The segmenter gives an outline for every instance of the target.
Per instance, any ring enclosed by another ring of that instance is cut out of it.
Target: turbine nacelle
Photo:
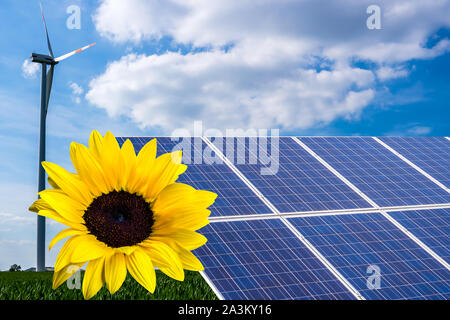
[[[52,65],[55,65],[59,63],[59,61],[54,61],[56,60],[52,57],[48,55],[33,53],[31,55],[31,61],[37,63]]]

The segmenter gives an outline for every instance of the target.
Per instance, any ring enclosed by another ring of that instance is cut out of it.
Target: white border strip
[[[384,211],[371,199],[345,178],[336,170],[307,146],[301,141],[298,138],[294,137],[292,139],[305,149],[310,154],[334,173],[345,183],[359,194],[387,219],[394,224],[397,228],[403,232],[411,239],[434,258],[438,261],[448,270],[450,270],[450,267],[448,263],[438,255],[430,248],[421,241],[405,228],[397,221]]]
[[[450,193],[450,190],[444,185],[436,179],[430,175],[418,166],[416,165],[408,159],[391,147],[387,144],[376,137],[372,137],[372,138],[384,147],[390,151],[402,160],[412,167],[425,176],[434,183],[443,189],[448,193]]]
[[[302,211],[282,212],[276,213],[254,214],[237,215],[217,216],[209,217],[210,222],[221,221],[229,221],[252,220],[267,219],[276,218],[280,216],[283,216],[288,218],[293,217],[324,216],[334,215],[357,214],[364,214],[382,211],[387,212],[423,210],[450,209],[450,202],[445,204],[416,205],[408,206],[403,206],[381,207],[376,208],[372,207],[366,208],[344,209],[315,211]]]
[[[210,279],[205,272],[206,271],[201,271],[199,272],[203,278],[207,283],[219,299],[220,300],[225,300],[223,296],[212,281]]]
[[[288,218],[320,216],[330,216],[358,214],[367,214],[385,212],[412,211],[434,210],[445,209],[450,209],[450,204],[436,207],[393,207],[388,210],[385,208],[372,208],[361,210],[335,211],[307,212],[282,212],[278,214],[257,214],[245,215],[225,216],[209,217],[210,222],[237,221],[257,220],[266,219],[272,219],[282,217]]]
[[[365,300],[365,299],[353,285],[344,277],[300,232],[288,221],[282,216],[280,214],[279,210],[266,198],[262,194],[238,169],[234,166],[210,140],[203,136],[203,141],[218,155],[219,155],[226,165],[232,169],[253,192],[276,214],[277,214],[279,218],[293,233],[323,264],[358,300]]]
[[[450,141],[450,137],[445,137],[446,139]]]

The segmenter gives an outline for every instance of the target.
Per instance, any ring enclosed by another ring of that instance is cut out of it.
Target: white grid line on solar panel
[[[217,222],[206,227],[213,230],[202,231],[208,239],[207,244],[194,252],[206,266],[206,273],[226,299],[305,299],[309,298],[322,299],[355,299],[352,295],[331,273],[300,241],[290,230],[277,219],[269,220],[231,222]]]
[[[372,137],[372,139],[373,139],[388,150],[394,154],[410,166],[420,173],[426,177],[431,181],[444,190],[448,193],[450,194],[450,189],[449,189],[444,185],[415,164],[382,141],[376,137]]]
[[[380,206],[394,206],[439,203],[450,203],[450,195],[427,178],[371,138],[354,137],[336,138],[300,138],[304,143],[359,189]]]
[[[196,188],[216,192],[218,196],[214,204],[210,208],[211,212],[211,217],[218,216],[224,216],[240,214],[262,214],[271,212],[253,192],[224,164],[188,164],[188,170],[180,176],[177,182],[186,183]],[[157,138],[158,146],[158,155],[163,153],[172,152],[174,147],[179,143],[167,138]],[[137,152],[152,138],[138,137],[140,138],[130,138]],[[193,162],[195,152],[198,151],[198,146],[204,148],[205,144],[200,139],[199,144],[191,143],[191,163]],[[124,137],[118,143],[122,143],[128,138]]]
[[[450,209],[434,209],[432,210],[422,210],[391,212],[390,215],[408,230],[428,246],[448,263],[450,263]]]
[[[379,139],[388,145],[416,165],[423,169],[427,173],[447,187],[450,187],[450,142],[444,138],[436,137],[380,137]]]
[[[450,295],[450,288],[448,284],[450,272],[441,266],[434,258],[430,256],[415,243],[380,214],[379,213],[365,214],[319,217],[297,218],[289,219],[294,226],[300,230],[359,291],[362,295],[369,299],[448,299]],[[370,289],[367,285],[368,274],[366,268],[374,264],[380,268],[381,289]]]
[[[278,150],[271,144],[269,139],[267,139],[268,148],[273,155],[279,152],[279,165],[278,172],[274,175],[261,175],[261,168],[266,165],[256,164],[249,164],[250,159],[261,159],[254,148],[250,148],[251,145],[260,145],[256,140],[245,138],[245,153],[240,156],[236,154],[235,159],[229,159],[235,166],[280,212],[324,210],[337,209],[368,208],[370,205],[321,164],[288,137],[280,137]],[[238,142],[235,138],[234,142],[236,150]]]

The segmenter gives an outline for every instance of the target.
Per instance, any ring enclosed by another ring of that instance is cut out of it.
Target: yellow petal
[[[55,211],[62,217],[67,220],[78,224],[85,223],[82,217],[86,208],[82,204],[77,201],[70,198],[65,193],[60,190],[56,189],[48,189],[39,193],[40,197],[46,201],[52,208]]]
[[[200,261],[196,258],[194,254],[178,245],[176,241],[172,239],[168,238],[161,238],[160,241],[163,242],[169,246],[172,250],[176,252],[184,269],[194,271],[200,271],[204,270],[203,266]]]
[[[93,156],[100,162],[102,157],[101,157],[103,145],[103,138],[99,132],[95,130],[93,130],[90,136],[89,143],[89,149]]]
[[[51,206],[46,202],[42,199],[38,199],[29,207],[29,211],[31,211],[37,213],[41,210],[52,210]]]
[[[65,225],[71,228],[78,230],[85,231],[87,230],[85,226],[85,225],[71,221],[66,219],[60,215],[55,211],[52,209],[48,209],[50,210],[39,210],[38,215],[47,217]]]
[[[123,253],[113,253],[106,258],[105,263],[105,279],[109,292],[113,294],[121,287],[126,277],[127,273],[125,258]]]
[[[120,149],[121,157],[120,156],[121,161],[122,173],[120,177],[121,178],[120,185],[124,190],[128,191],[128,185],[131,177],[134,177],[136,169],[136,154],[133,145],[129,139],[127,139],[122,146],[121,151]]]
[[[77,235],[72,237],[68,239],[61,249],[59,253],[55,262],[55,271],[59,271],[64,267],[71,263],[79,263],[87,261],[94,260],[107,255],[111,253],[112,249],[107,247],[96,239],[93,235],[87,234],[83,235]]]
[[[73,250],[71,257],[71,261],[77,263],[77,262],[88,261],[93,260],[106,255],[110,253],[112,249],[107,247],[106,245],[96,239],[94,235],[89,234],[85,235],[75,236],[77,237],[76,241],[76,245]]]
[[[152,227],[153,231],[159,231],[165,229],[173,229],[180,228],[194,231],[199,229],[209,224],[208,216],[210,215],[211,211],[206,209],[200,210],[202,209],[190,208],[186,209],[181,207],[178,211],[172,211],[168,213],[163,214],[154,212],[155,221]]]
[[[179,245],[187,250],[193,250],[203,245],[207,242],[207,238],[200,234],[196,232],[190,230],[182,229],[172,229],[166,230],[162,229],[152,233],[152,238],[157,237],[157,238],[161,237],[165,237],[174,240]]]
[[[155,289],[156,285],[156,277],[154,268],[152,262],[150,258],[141,248],[137,248],[131,255],[125,257],[127,268],[130,273],[134,279],[150,292],[153,293]]]
[[[54,271],[57,272],[61,271],[64,268],[70,264],[70,256],[73,249],[73,247],[72,243],[76,237],[77,236],[73,236],[66,241],[60,250],[57,256],[54,267]]]
[[[217,197],[215,193],[203,190],[197,190],[187,184],[179,183],[172,183],[164,188],[157,196],[152,207],[153,212],[158,213],[162,215],[171,211],[175,211],[176,212],[184,208],[195,208],[204,209],[212,205]]]
[[[69,197],[74,199],[81,203],[87,207],[90,203],[92,201],[92,197],[85,184],[81,180],[77,179],[74,175],[57,165],[49,162],[42,162],[42,165],[48,174],[53,180]]]
[[[84,275],[82,289],[84,298],[89,299],[93,297],[102,287],[104,282],[104,272],[105,256],[100,258],[89,262],[86,268]]]
[[[52,240],[49,245],[49,250],[51,250],[54,245],[61,240],[65,238],[70,236],[83,234],[86,232],[74,229],[68,228],[70,229],[65,229],[59,232]]]
[[[108,189],[113,190],[120,191],[120,180],[119,178],[122,173],[119,171],[120,157],[120,148],[116,139],[111,132],[108,131],[105,136],[103,140],[103,145],[101,155],[101,164],[105,174],[105,178],[108,184]]]
[[[115,251],[117,251],[124,254],[128,255],[132,254],[137,247],[135,246],[125,246],[123,247],[115,248]]]
[[[84,261],[83,263],[69,265],[65,267],[61,270],[57,272],[54,272],[53,277],[53,281],[52,288],[55,289],[57,288],[69,278],[84,265]]]
[[[152,210],[155,212],[163,211],[164,210],[168,210],[171,206],[176,205],[176,206],[190,204],[195,201],[194,197],[196,192],[196,189],[189,185],[181,183],[172,183],[164,188],[158,195],[153,205]]]
[[[78,173],[81,180],[88,186],[91,193],[94,198],[97,197],[103,193],[107,193],[109,190],[106,183],[103,170],[100,165],[96,159],[92,154],[84,145],[72,142],[71,146],[70,151],[72,162]]]
[[[141,190],[146,186],[150,178],[150,177],[156,157],[157,149],[157,139],[153,139],[145,144],[140,151],[136,159],[136,164],[135,171],[131,173],[129,179],[127,188],[129,192],[134,193],[138,193],[142,194]]]
[[[49,177],[48,176],[48,180],[47,178],[49,184],[55,189],[60,189],[58,185],[54,182],[54,180]]]
[[[182,265],[176,252],[173,251],[169,246],[162,242],[155,241],[149,240],[145,240],[141,245],[145,248],[145,252],[149,255],[154,265],[167,275],[179,281],[184,281],[184,273]]]
[[[160,192],[167,186],[177,180],[179,175],[186,170],[187,167],[181,163],[181,151],[177,151],[172,153],[167,153],[162,155],[156,159],[147,184],[141,191],[145,198],[149,201],[153,201]]]
[[[179,248],[178,253],[179,257],[184,269],[194,271],[202,271],[205,269],[204,268],[201,262],[196,258],[194,254],[189,251],[182,248]]]

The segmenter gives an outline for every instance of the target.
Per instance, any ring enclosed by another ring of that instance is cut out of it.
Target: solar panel
[[[201,229],[201,233],[207,237],[208,241],[205,245],[194,251],[194,253],[204,265],[206,274],[226,299],[352,299],[356,299],[278,218],[262,220],[237,221],[229,222],[214,222]]]
[[[390,215],[417,237],[448,263],[450,263],[450,209],[419,210],[409,211],[391,212]]]
[[[226,143],[224,148],[228,158],[233,162],[238,170],[281,212],[292,212],[363,208],[371,207],[368,203],[331,172],[309,154],[290,137],[280,137],[278,145],[273,144],[267,139],[268,154],[277,156],[278,166],[275,174],[263,175],[261,169],[268,166],[259,162],[253,164],[250,159],[261,159],[258,148],[252,148],[252,144],[259,148],[267,142],[255,139],[257,138],[234,139],[234,151],[241,142],[246,151],[240,155],[236,152],[229,154]]]
[[[218,164],[210,165],[206,163],[194,163],[196,152],[202,155],[206,145],[200,138],[189,138],[192,152],[183,152],[183,161],[190,163],[186,172],[180,176],[177,182],[186,183],[196,188],[216,192],[218,196],[214,204],[210,207],[211,211],[211,217],[218,216],[227,216],[247,214],[251,214],[270,213],[270,210],[243,182],[226,164]],[[167,137],[157,138],[158,146],[158,155],[180,149],[177,141],[173,141]],[[129,138],[133,144],[137,153],[152,138],[148,137],[140,137],[136,138]],[[127,138],[118,138],[119,144],[122,144]],[[193,140],[198,139],[198,141]]]
[[[183,161],[188,164],[188,169],[177,181],[218,193],[218,197],[212,208],[211,223],[199,231],[209,239],[206,245],[194,251],[204,265],[206,275],[225,299],[355,299],[354,295],[335,276],[310,250],[279,218],[260,216],[272,212],[235,171],[239,170],[248,181],[288,219],[352,286],[368,299],[448,299],[450,295],[450,271],[417,243],[379,212],[369,213],[351,213],[344,210],[371,208],[369,204],[314,157],[289,137],[280,137],[278,143],[271,144],[270,139],[260,142],[254,138],[241,138],[229,139],[223,145],[223,152],[235,168],[223,163],[208,164],[202,155],[215,155],[201,138],[184,138]],[[450,194],[373,139],[366,137],[335,138],[300,138],[305,144],[381,207],[440,204],[450,204]],[[450,209],[403,211],[388,213],[446,262],[450,260],[449,222]],[[439,138],[380,138],[386,143],[443,184],[449,181],[447,142]],[[266,158],[278,154],[278,170],[272,175],[262,175],[263,170],[273,164],[262,161],[259,147],[267,140]],[[158,138],[158,155],[179,149],[183,146],[167,137]],[[370,266],[380,269],[380,288],[370,288],[368,280],[372,277]],[[152,138],[134,136],[131,140],[137,152]],[[305,217],[288,217],[291,212],[313,212]],[[342,214],[326,213],[330,210],[342,210]],[[120,145],[128,138],[118,138]],[[255,215],[253,220],[241,215]],[[317,215],[316,211],[325,211],[324,215]]]
[[[345,177],[380,206],[397,206],[444,203],[450,203],[450,194],[413,168],[373,139],[368,137],[330,137],[326,138],[300,138],[304,143]]]
[[[388,220],[379,213],[370,213],[368,214],[350,214],[323,216],[314,216],[288,219],[336,268],[363,296],[370,299],[450,299],[450,288],[449,284],[450,272]],[[380,274],[380,288],[374,289],[375,282],[369,277],[374,274],[370,268],[379,268]]]
[[[378,139],[380,139],[430,175],[442,183],[447,187],[450,187],[450,141],[441,137],[383,137]]]

